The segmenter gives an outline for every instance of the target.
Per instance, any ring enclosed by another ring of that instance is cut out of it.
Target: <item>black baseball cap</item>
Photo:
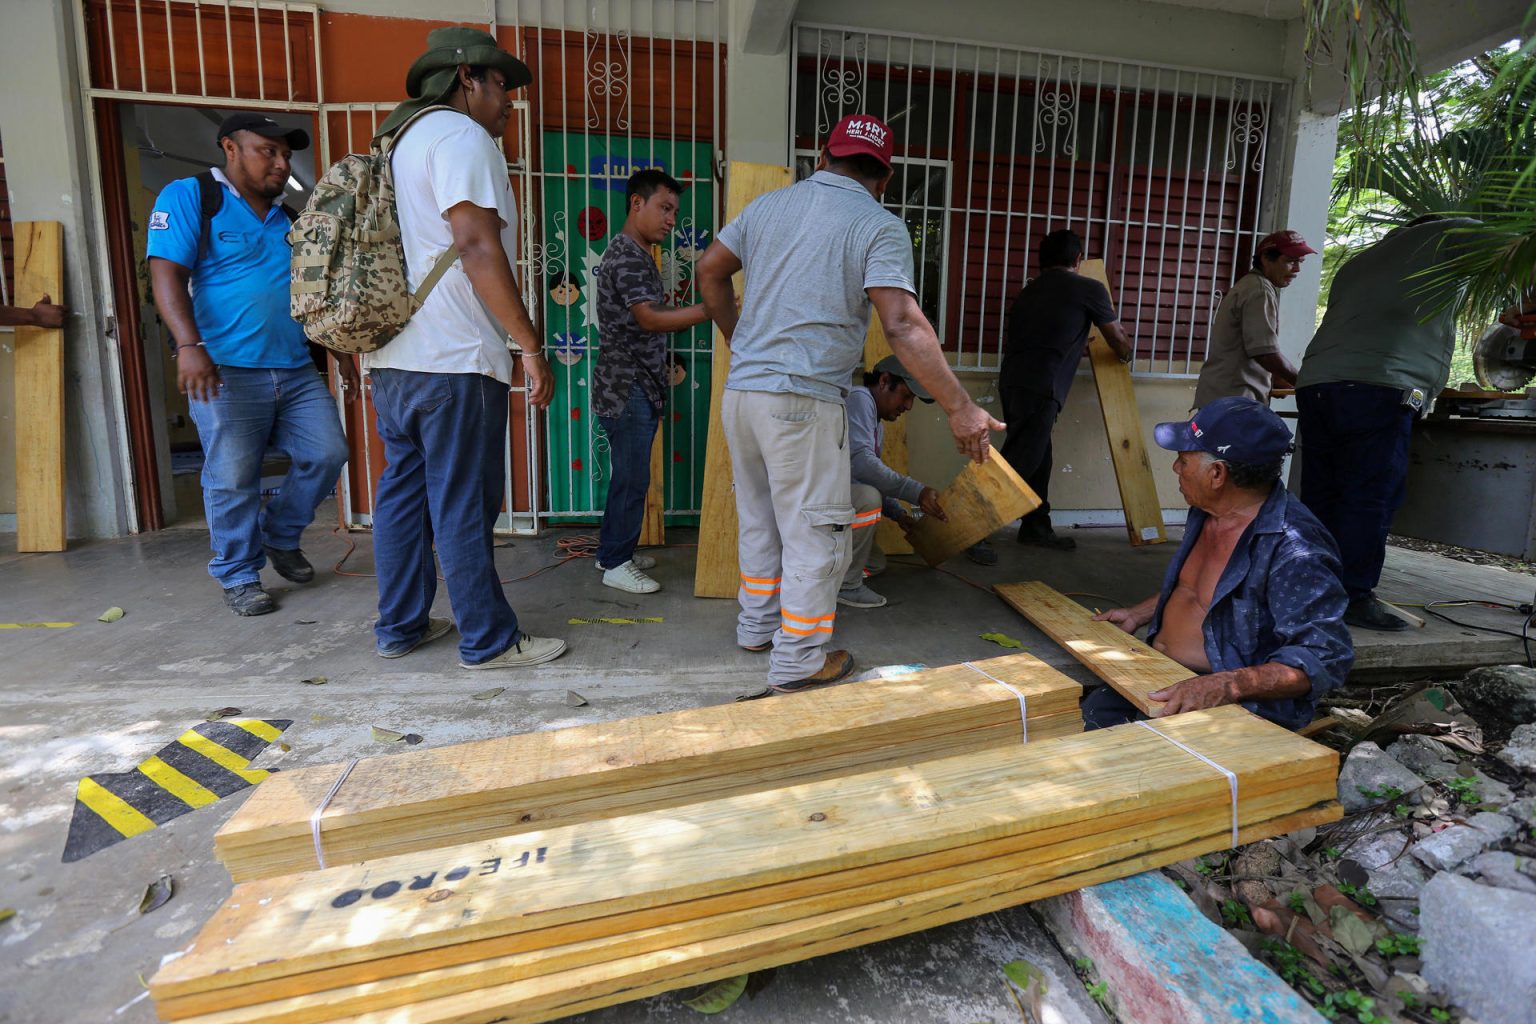
[[[928,390],[921,385],[903,365],[895,355],[888,355],[877,362],[873,369],[875,374],[886,373],[903,381],[917,398],[926,403],[931,404],[935,401]]]
[[[231,115],[220,124],[216,139],[220,141],[238,131],[246,130],[268,138],[281,138],[285,140],[292,151],[300,151],[309,147],[310,139],[308,133],[302,129],[287,130],[270,117],[257,113],[244,112]]]
[[[1249,397],[1228,397],[1213,401],[1195,412],[1187,422],[1166,422],[1155,425],[1154,438],[1160,447],[1175,452],[1204,451],[1224,461],[1260,466],[1278,463],[1291,449],[1292,435],[1282,419],[1266,406]]]

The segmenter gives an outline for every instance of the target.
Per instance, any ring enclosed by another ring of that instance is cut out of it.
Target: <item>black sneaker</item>
[[[986,566],[996,565],[998,561],[998,556],[988,540],[984,539],[966,549],[964,553],[968,560],[975,564]]]
[[[1076,546],[1074,539],[1057,535],[1048,523],[1044,528],[1021,525],[1016,538],[1018,544],[1042,547],[1057,550],[1074,550]]]
[[[259,583],[249,583],[225,589],[223,595],[226,603],[236,616],[254,616],[267,614],[276,610],[276,605],[272,597],[264,591]]]
[[[1366,629],[1380,631],[1402,631],[1410,628],[1410,623],[1389,611],[1381,601],[1371,596],[1350,600],[1343,618],[1346,624]]]
[[[281,550],[268,546],[264,546],[265,553],[272,567],[280,576],[294,583],[307,583],[313,580],[315,574],[312,566],[305,558],[301,550]]]

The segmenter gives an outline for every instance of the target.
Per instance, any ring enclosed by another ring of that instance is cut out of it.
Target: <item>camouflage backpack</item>
[[[322,176],[287,236],[292,247],[290,278],[290,310],[310,340],[339,353],[365,353],[377,350],[399,333],[459,254],[453,247],[444,252],[413,295],[410,290],[390,163],[393,144],[422,114],[454,108],[437,104],[417,112],[389,137],[374,142],[368,154],[351,154],[338,161]]]

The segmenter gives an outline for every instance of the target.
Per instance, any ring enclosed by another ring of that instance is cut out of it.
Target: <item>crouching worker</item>
[[[1281,464],[1292,442],[1289,430],[1276,414],[1247,396],[1213,400],[1187,422],[1161,423],[1154,429],[1158,446],[1179,453],[1173,465],[1181,493],[1191,506],[1182,543],[1166,573],[1160,592],[1133,606],[1096,615],[1130,633],[1148,624],[1148,643],[1195,673],[1190,678],[1148,695],[1164,703],[1161,716],[1235,703],[1292,730],[1310,723],[1319,698],[1342,683],[1353,662],[1352,640],[1343,618],[1347,603],[1336,545],[1324,527],[1280,482]],[[1105,728],[1143,717],[1132,704],[1105,685],[1083,699],[1085,729]]]
[[[903,501],[918,506],[924,514],[947,520],[936,490],[891,468],[881,459],[884,437],[882,421],[893,422],[912,409],[915,398],[931,405],[934,400],[926,389],[905,369],[897,357],[891,354],[878,362],[871,373],[865,373],[863,385],[852,388],[846,397],[854,518],[851,559],[836,600],[842,605],[858,608],[877,608],[886,605],[886,598],[865,585],[865,575],[875,576],[885,567],[885,556],[875,544],[876,528],[884,514],[907,530],[916,520],[899,504]]]

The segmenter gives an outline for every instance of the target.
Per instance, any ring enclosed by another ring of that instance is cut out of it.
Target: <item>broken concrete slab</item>
[[[1506,665],[1474,668],[1464,680],[1452,687],[1456,698],[1493,739],[1508,735],[1514,726],[1536,722],[1536,670],[1523,665]]]
[[[1536,724],[1524,724],[1514,729],[1508,741],[1503,748],[1494,754],[1497,758],[1515,770],[1536,774]]]
[[[1454,824],[1415,843],[1409,850],[1410,855],[1431,869],[1438,871],[1450,871],[1480,853],[1490,845],[1514,834],[1518,824],[1508,816],[1487,812],[1481,812],[1472,816],[1465,824]]]
[[[1530,954],[1536,946],[1536,895],[1483,885],[1449,873],[1441,873],[1425,887],[1420,904],[1423,974],[1434,989],[1473,1013],[1482,1024],[1531,1024],[1536,1018],[1536,957]]]
[[[1459,759],[1448,745],[1427,736],[1411,734],[1400,738],[1386,747],[1386,753],[1401,764],[1422,777],[1438,779],[1456,775],[1455,766]]]
[[[1097,976],[1107,985],[1106,1001],[1121,1019],[1142,1024],[1187,1024],[1192,1021],[1260,1020],[1270,1024],[1319,1024],[1321,1016],[1227,932],[1206,918],[1166,875],[1150,872],[1042,901],[1034,906],[1070,956],[1090,958]]]
[[[1374,742],[1366,741],[1355,745],[1346,759],[1339,776],[1339,798],[1346,811],[1352,812],[1365,809],[1384,800],[1383,794],[1396,790],[1412,799],[1417,799],[1425,784],[1422,778],[1390,756]]]
[[[1536,861],[1507,851],[1490,851],[1478,855],[1464,865],[1461,874],[1480,876],[1483,883],[1495,887],[1536,894]]]

